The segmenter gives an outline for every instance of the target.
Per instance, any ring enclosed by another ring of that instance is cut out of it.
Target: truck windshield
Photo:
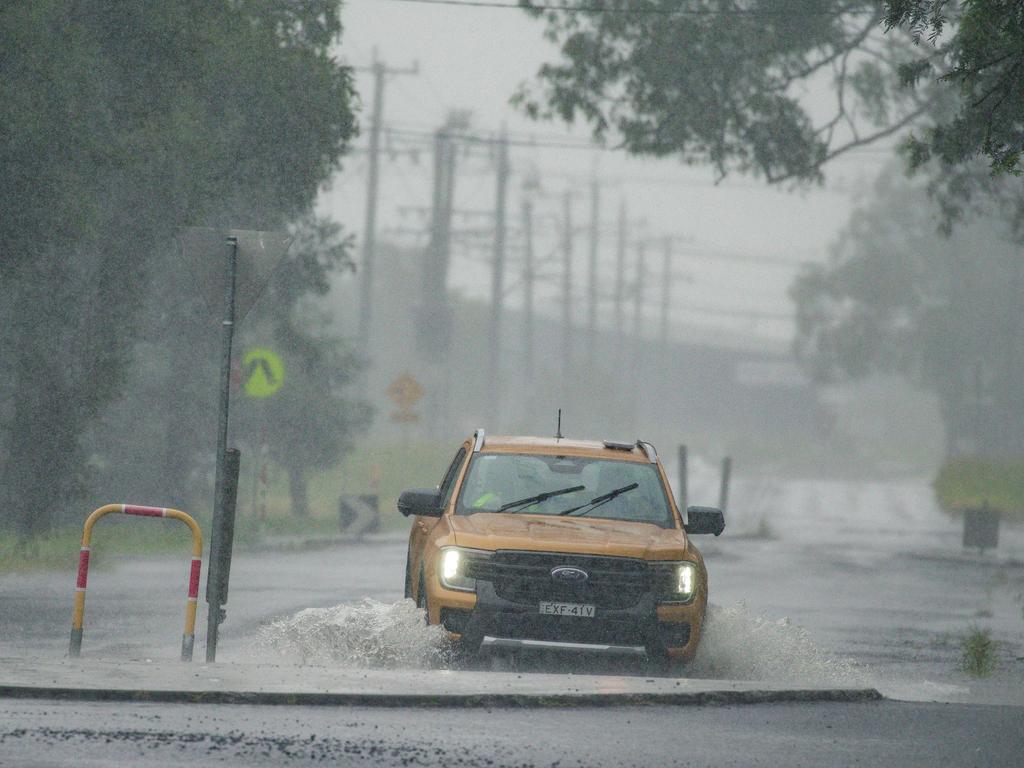
[[[650,523],[664,527],[674,527],[671,509],[656,466],[648,463],[569,456],[522,454],[481,454],[473,457],[457,503],[457,513],[464,515],[485,512],[507,514],[532,514],[557,516],[568,510],[587,505],[591,500],[618,489],[636,484],[631,490],[596,506],[587,513],[587,517]],[[520,501],[538,499],[524,504]]]

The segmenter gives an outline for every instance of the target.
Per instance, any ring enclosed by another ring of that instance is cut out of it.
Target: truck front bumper
[[[478,581],[475,603],[470,607],[465,592],[446,606],[445,594],[438,595],[436,620],[446,628],[454,640],[467,651],[494,650],[542,650],[584,652],[606,655],[641,656],[688,661],[696,651],[704,607],[695,603],[657,605],[652,594],[645,594],[630,607],[618,610],[597,607],[592,618],[540,615],[539,605],[516,602],[499,597],[491,583]]]

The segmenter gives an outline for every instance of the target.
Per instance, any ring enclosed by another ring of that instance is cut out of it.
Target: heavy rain
[[[1024,757],[1024,264],[1024,4],[1016,0],[176,0],[158,3],[23,0],[0,11],[0,766],[215,765],[673,766],[1020,765]]]

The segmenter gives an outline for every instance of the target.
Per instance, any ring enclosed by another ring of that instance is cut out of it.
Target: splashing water
[[[824,652],[813,642],[805,629],[792,624],[788,618],[772,619],[751,613],[745,604],[741,602],[728,607],[709,606],[700,647],[688,673],[690,677],[785,682],[799,681],[811,683],[854,684],[862,681],[863,676],[851,661]]]
[[[389,604],[366,598],[358,603],[307,609],[262,627],[257,634],[253,650],[292,663],[367,668],[432,668],[449,666],[453,652],[443,627],[425,625],[423,612],[410,600]],[[865,677],[851,661],[826,653],[813,642],[806,630],[785,619],[772,619],[752,613],[743,602],[727,607],[709,606],[699,652],[687,672],[688,677],[786,682],[855,684],[863,682]]]
[[[372,599],[364,599],[358,603],[303,610],[290,617],[278,620],[260,629],[255,640],[255,650],[301,664],[396,668],[424,668],[442,665],[448,661],[450,650],[447,635],[441,625],[427,626],[421,609],[408,599],[392,604],[385,604]]]

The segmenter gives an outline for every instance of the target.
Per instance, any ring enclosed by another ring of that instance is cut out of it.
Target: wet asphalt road
[[[405,710],[138,704],[133,706],[0,701],[0,766],[31,768],[46,766],[148,766],[207,765],[240,766],[325,764],[347,766],[546,766],[596,768],[603,766],[929,766],[1019,766],[1024,745],[1024,710],[1016,708],[880,702],[818,706],[791,704],[732,707],[669,707],[555,710]]]
[[[729,529],[723,538],[701,541],[711,576],[711,601],[727,607],[743,600],[749,613],[768,617],[769,625],[736,623],[715,650],[720,676],[769,679],[805,671],[785,629],[773,635],[774,622],[784,616],[804,628],[817,650],[854,661],[863,681],[902,679],[975,702],[971,705],[885,703],[692,708],[452,711],[77,704],[49,702],[0,702],[0,765],[175,765],[188,763],[242,765],[307,763],[405,765],[897,765],[1021,765],[1024,744],[1024,535],[1004,528],[1001,552],[983,557],[960,551],[958,525],[934,511],[926,484],[777,483],[754,481],[737,485]],[[401,598],[405,542],[393,539],[317,552],[240,554],[234,564],[221,659],[248,660],[254,631],[266,622],[307,607],[336,605],[369,597],[388,603]],[[174,659],[179,648],[186,559],[126,560],[90,573],[83,653],[93,656]],[[61,656],[66,652],[73,579],[71,567],[65,573],[0,576],[0,656]],[[960,637],[972,625],[988,627],[999,642],[998,672],[988,681],[975,681],[959,671]],[[985,706],[986,701],[1010,702],[1018,706]],[[202,609],[198,638],[205,637]]]
[[[221,627],[220,644],[224,658],[245,658],[248,640],[259,626],[275,618],[306,608],[354,602],[367,597],[390,603],[401,598],[406,546],[400,535],[385,541],[349,545],[327,550],[294,553],[238,552],[232,565],[227,620]],[[180,558],[117,559],[90,569],[84,621],[83,655],[114,657],[125,654],[135,658],[175,658],[180,651],[188,561],[185,552]],[[75,573],[70,567],[66,572],[0,575],[0,656],[46,655],[60,657],[67,653]],[[203,657],[207,607],[201,593],[196,633],[196,660]],[[96,551],[105,543],[97,534]],[[117,549],[108,542],[109,551]]]
[[[978,687],[976,682],[957,672],[961,636],[972,626],[988,627],[999,642],[1002,679],[1024,686],[1024,530],[1003,528],[1000,551],[982,556],[961,551],[959,525],[934,509],[927,483],[780,483],[741,480],[736,486],[726,535],[698,540],[709,566],[711,602],[719,606],[745,605],[744,611],[773,621],[785,617],[808,631],[809,638],[823,651],[855,661],[877,676]],[[406,545],[400,534],[384,540],[301,553],[239,553],[233,563],[227,621],[221,628],[221,658],[247,661],[251,655],[250,641],[259,626],[302,609],[354,602],[366,597],[389,603],[401,598]],[[106,657],[175,658],[180,646],[187,558],[115,561],[91,570],[86,608],[83,654]],[[74,553],[69,553],[69,568],[62,573],[0,575],[0,656],[44,655],[58,658],[66,653],[74,582]],[[756,679],[785,672],[784,660],[769,657],[788,649],[765,645],[764,633],[742,625],[729,634],[729,658],[716,665],[722,676]],[[206,610],[201,602],[196,656],[201,659]],[[101,564],[104,542],[115,552],[116,543],[97,536]],[[762,520],[768,530],[756,535]]]

